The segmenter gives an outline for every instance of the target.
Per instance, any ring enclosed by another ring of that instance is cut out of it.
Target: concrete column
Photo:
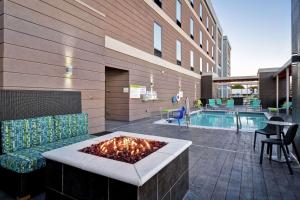
[[[293,118],[293,122],[300,124],[300,61],[300,22],[299,24],[300,18],[300,0],[292,0],[291,8],[292,22],[292,70],[293,82],[292,80],[293,88],[293,113],[292,111]],[[300,129],[298,129],[297,135],[295,139],[296,147],[297,145],[297,150],[300,151]]]
[[[290,77],[289,72],[289,66],[286,70],[286,102],[288,106],[289,102],[289,98],[290,88],[290,82],[289,84],[290,80],[289,82]],[[289,109],[287,106],[286,112],[287,116],[289,113]]]
[[[222,82],[221,87],[221,97],[224,98],[224,86]]]
[[[276,79],[276,107],[278,110],[279,106],[279,77],[277,74]]]

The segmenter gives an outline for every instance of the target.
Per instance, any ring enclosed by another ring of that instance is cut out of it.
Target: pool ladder
[[[239,133],[239,132],[242,127],[241,121],[240,117],[239,112],[235,112],[236,118],[236,120],[237,124],[236,122],[237,128],[237,133]]]

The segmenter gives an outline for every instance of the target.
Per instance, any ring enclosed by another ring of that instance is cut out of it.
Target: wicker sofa
[[[38,188],[42,189],[44,181],[43,172],[46,162],[41,153],[78,142],[89,139],[94,136],[88,134],[88,118],[86,113],[80,113],[78,114],[73,114],[49,116],[27,119],[1,121],[1,143],[2,155],[0,155],[0,171],[2,180],[11,179],[6,181],[1,181],[1,188],[5,191],[18,198],[27,197],[35,193]]]

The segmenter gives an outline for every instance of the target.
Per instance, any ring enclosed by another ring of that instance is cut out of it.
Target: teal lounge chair
[[[281,110],[291,109],[292,107],[292,102],[287,102],[289,103],[285,102],[281,107],[277,109],[278,108],[271,108],[273,107],[268,108],[268,111],[271,112],[279,112]]]
[[[234,109],[234,100],[233,99],[229,99],[228,101],[227,99],[226,108],[230,109]]]
[[[261,100],[257,99],[253,99],[255,100],[252,100],[250,104],[249,109],[256,110],[261,110],[262,108],[261,104]]]
[[[222,106],[222,101],[219,97],[217,100],[216,98],[216,103],[218,106]]]
[[[209,104],[206,105],[206,108],[208,108],[208,106],[212,108],[213,109],[219,108],[218,107],[216,104],[215,99],[209,99]]]

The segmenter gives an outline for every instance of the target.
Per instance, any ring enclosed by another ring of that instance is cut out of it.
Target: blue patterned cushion
[[[41,154],[41,153],[31,149],[27,149],[23,150],[10,153],[5,154],[0,156],[0,163],[1,167],[14,171],[18,173],[28,173],[41,168],[45,166],[45,160]]]
[[[59,148],[79,142],[93,138],[95,136],[88,134],[84,135],[82,135],[66,139],[61,140],[61,141],[50,143],[44,145],[33,147],[29,149],[23,149],[23,150],[5,154],[0,156],[0,166],[7,169],[14,171],[18,173],[27,173],[41,168],[45,166],[45,160],[41,154],[44,152],[49,151],[53,149]]]
[[[78,130],[77,135],[83,135],[88,134],[88,114],[86,113],[80,113],[82,114],[78,114],[77,116],[78,128],[77,126]]]
[[[1,123],[1,127],[2,143],[3,153],[7,153],[16,151],[48,143],[52,142],[54,139],[54,126],[53,117],[49,116],[48,117],[30,118],[31,119],[13,120],[4,121]]]
[[[53,117],[49,116],[45,117],[41,117],[32,119],[30,119],[31,133],[32,142],[31,140],[32,145],[30,146],[37,146],[53,142],[54,138],[54,122]]]
[[[48,151],[59,148],[73,144],[79,142],[90,139],[95,137],[95,136],[88,134],[84,134],[86,135],[82,135],[66,139],[63,139],[59,141],[43,145],[31,148],[34,150],[42,153]]]
[[[58,140],[74,137],[80,135],[87,134],[88,132],[88,118],[86,113],[79,113],[81,114],[76,114],[60,115],[54,116],[55,134],[54,141],[60,141]]]
[[[30,148],[31,146],[31,138],[30,121],[29,119],[25,119],[23,120],[14,120],[2,121],[1,124],[1,130],[2,148],[3,153],[7,153],[12,152],[26,148]]]

